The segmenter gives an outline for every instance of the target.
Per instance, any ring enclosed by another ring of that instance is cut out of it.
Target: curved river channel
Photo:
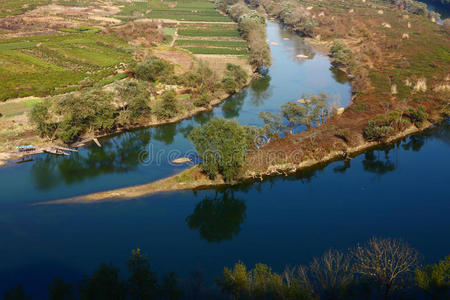
[[[262,125],[257,116],[259,111],[268,110],[276,112],[284,102],[297,100],[304,94],[325,92],[346,107],[351,99],[351,88],[344,74],[332,70],[327,56],[316,52],[300,38],[269,22],[268,33],[274,63],[266,76],[253,82],[251,86],[223,103],[212,111],[178,123],[149,129],[142,129],[101,140],[102,148],[91,144],[68,157],[36,156],[31,162],[0,167],[0,244],[2,248],[0,259],[0,292],[20,281],[32,295],[45,295],[46,287],[56,275],[74,282],[95,268],[102,262],[110,262],[122,268],[132,249],[140,248],[148,254],[153,268],[159,273],[174,271],[182,278],[194,270],[201,270],[209,279],[219,275],[224,266],[230,266],[240,259],[248,265],[260,262],[268,263],[278,272],[286,265],[306,263],[330,248],[346,249],[375,236],[404,238],[422,253],[426,262],[435,262],[450,253],[450,200],[448,185],[450,131],[448,122],[385,148],[374,149],[346,162],[336,162],[298,173],[294,176],[275,178],[259,183],[248,184],[223,190],[189,191],[159,194],[129,201],[82,204],[33,206],[34,203],[149,182],[177,173],[189,166],[174,166],[167,162],[174,156],[181,156],[192,151],[192,146],[185,137],[192,128],[215,116],[237,119],[241,124]],[[296,58],[301,53],[309,58]]]

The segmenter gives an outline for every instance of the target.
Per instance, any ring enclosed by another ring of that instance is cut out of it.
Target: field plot
[[[184,23],[179,25],[178,34],[178,38],[174,44],[195,54],[206,54],[229,55],[247,55],[247,43],[240,36],[235,24],[227,25],[229,24],[214,25],[210,23]]]
[[[216,10],[213,2],[206,0],[165,1],[155,0],[141,2],[133,2],[125,4],[121,11],[122,18],[132,18],[147,17],[153,19],[162,19],[168,22],[176,22],[177,28],[173,36],[176,39],[173,45],[183,48],[195,54],[239,55],[247,55],[247,43],[241,38],[236,24],[232,22],[230,18],[221,14]]]
[[[113,75],[117,65],[131,61],[131,56],[127,50],[127,44],[111,35],[100,34],[93,30],[72,31],[65,33],[51,34],[5,39],[0,39],[0,76],[3,82],[0,88],[0,100],[11,98],[30,96],[42,96],[63,93],[69,91],[104,80]]]

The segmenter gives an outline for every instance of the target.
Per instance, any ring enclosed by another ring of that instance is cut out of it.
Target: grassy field
[[[170,19],[182,21],[192,21],[215,22],[230,22],[229,18],[218,13],[213,2],[206,0],[185,0],[176,2],[172,1],[148,0],[150,1],[136,2],[131,2],[129,3],[123,2],[123,7],[120,13],[122,17],[129,18],[146,17],[156,19]]]
[[[48,0],[21,0],[7,1],[3,0],[1,1],[0,2],[0,18],[3,17],[10,15],[15,15],[23,13],[29,10],[31,10],[39,6],[48,4],[52,1]]]
[[[179,37],[175,43],[175,45],[190,51],[194,54],[206,54],[229,55],[247,55],[247,42],[241,38],[239,33],[235,24],[217,26],[212,23],[184,23],[179,26],[178,33]]]
[[[25,99],[22,101],[16,101],[0,103],[0,114],[6,118],[15,116],[23,114],[30,111],[35,104],[41,102],[42,102],[42,100],[37,98],[32,98],[30,99]]]
[[[117,65],[121,63],[130,61],[131,57],[127,50],[128,44],[110,35],[99,34],[94,30],[88,30],[63,33],[4,39],[0,39],[0,77],[4,80],[0,88],[0,100],[11,98],[30,96],[43,96],[62,93],[79,88],[85,78],[90,78],[86,81],[98,82],[113,74]]]

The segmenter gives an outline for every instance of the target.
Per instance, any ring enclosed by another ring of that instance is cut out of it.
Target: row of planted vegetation
[[[31,121],[35,124],[39,134],[51,140],[60,139],[66,143],[72,143],[85,134],[97,135],[110,133],[119,130],[138,126],[162,123],[187,116],[200,108],[207,108],[215,98],[223,97],[225,93],[232,94],[244,86],[248,80],[248,75],[240,66],[229,64],[222,79],[205,63],[200,61],[189,71],[181,75],[175,74],[173,65],[153,56],[140,63],[130,67],[132,78],[116,82],[109,86],[100,88],[92,87],[77,93],[73,93],[51,100],[46,100],[35,105],[30,115]]]
[[[84,277],[78,284],[78,290],[75,285],[56,278],[49,286],[49,300],[85,299],[83,300],[157,299],[312,299],[444,299],[449,296],[450,290],[449,274],[450,270],[450,256],[433,265],[421,266],[418,252],[402,240],[373,238],[363,245],[359,245],[347,251],[329,250],[320,257],[314,258],[309,265],[288,266],[281,272],[275,272],[268,265],[260,263],[249,269],[240,261],[231,268],[224,268],[223,274],[215,280],[216,284],[212,285],[213,280],[207,278],[198,270],[191,272],[188,279],[180,280],[175,273],[169,273],[160,278],[151,268],[148,257],[138,249],[133,251],[126,264],[128,277],[125,281],[120,275],[120,270],[111,264],[102,264],[88,276]],[[4,293],[4,300],[31,299],[24,291],[20,283]]]

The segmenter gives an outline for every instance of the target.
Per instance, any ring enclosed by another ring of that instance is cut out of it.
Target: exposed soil
[[[178,66],[179,66],[179,68],[175,68],[175,72],[176,74],[180,74],[184,73],[190,69],[193,65],[194,62],[192,57],[188,54],[185,52],[177,50],[169,49],[158,49],[154,51],[151,53],[159,58],[167,61]]]

